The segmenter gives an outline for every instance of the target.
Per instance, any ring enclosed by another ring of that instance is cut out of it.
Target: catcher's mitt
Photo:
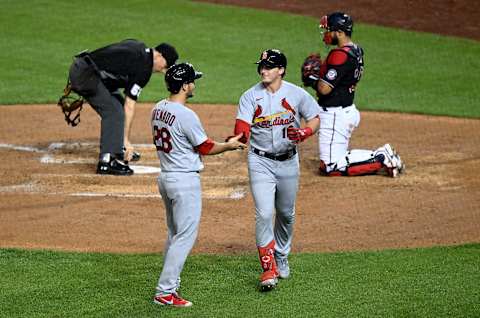
[[[307,57],[302,65],[301,70],[302,81],[305,86],[309,86],[314,87],[314,84],[320,79],[321,75],[321,69],[322,63],[320,55],[316,53],[312,53]]]
[[[72,91],[71,84],[69,81],[64,89],[64,94],[60,98],[57,104],[61,109],[64,114],[67,125],[71,125],[73,127],[77,126],[80,122],[80,113],[82,109],[84,101],[84,98],[76,94]]]

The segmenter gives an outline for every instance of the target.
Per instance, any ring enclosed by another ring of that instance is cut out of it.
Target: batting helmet
[[[168,91],[176,95],[180,90],[183,84],[191,83],[198,79],[202,77],[203,73],[195,71],[192,64],[188,63],[182,63],[178,64],[174,64],[166,71],[165,79]]]
[[[352,18],[348,15],[342,12],[335,12],[323,17],[320,21],[320,27],[325,29],[330,32],[333,31],[344,31],[347,36],[351,36],[353,29],[353,22]]]
[[[260,73],[260,71],[261,67],[272,68],[278,67],[282,67],[286,69],[287,64],[287,60],[286,57],[280,50],[276,49],[269,49],[262,52],[259,59],[256,63],[257,65],[258,63],[257,72]]]

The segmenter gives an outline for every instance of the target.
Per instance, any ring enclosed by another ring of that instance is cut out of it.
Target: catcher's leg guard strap
[[[375,174],[382,169],[382,163],[374,160],[372,160],[373,162],[356,163],[349,166],[346,171],[348,176],[359,176],[364,175]]]
[[[320,175],[329,176],[340,176],[347,175],[346,172],[344,172],[334,169],[336,170],[331,170],[330,172],[328,168],[327,170],[327,166],[323,160],[320,160],[319,171]]]
[[[342,171],[335,168],[334,170],[328,171],[327,167],[323,161],[321,161],[319,169],[320,174],[328,176],[357,176],[375,174],[379,172],[383,167],[382,160],[383,162],[383,157],[378,156],[361,162],[349,163],[345,170]]]

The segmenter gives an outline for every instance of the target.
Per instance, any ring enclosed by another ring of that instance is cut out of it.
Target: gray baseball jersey
[[[295,148],[295,144],[287,138],[287,128],[290,126],[299,128],[301,123],[301,119],[309,120],[319,115],[319,108],[317,103],[313,97],[303,89],[284,80],[279,90],[273,94],[266,90],[263,84],[259,83],[252,87],[243,94],[240,99],[237,118],[251,124],[251,132],[250,145],[259,150],[274,154],[285,153],[289,150]]]
[[[242,95],[240,99],[237,118],[251,124],[250,148],[248,163],[250,186],[255,203],[256,215],[256,242],[258,247],[264,247],[275,239],[275,256],[281,258],[286,258],[290,251],[295,213],[295,203],[298,186],[299,164],[295,143],[289,140],[287,134],[287,127],[300,127],[301,119],[310,120],[318,116],[319,108],[314,98],[303,89],[283,80],[281,87],[274,93],[269,92],[261,82],[253,86]],[[288,153],[292,155],[276,157]],[[275,217],[275,227],[271,224]]]
[[[177,172],[200,171],[204,167],[199,154],[194,148],[207,140],[207,136],[197,115],[190,109],[181,104],[169,101],[165,99],[156,104],[152,112],[152,129],[154,136],[154,143],[157,149],[157,154],[160,161],[162,171],[171,172],[175,171]]]

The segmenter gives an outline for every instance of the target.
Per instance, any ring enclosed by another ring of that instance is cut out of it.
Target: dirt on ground
[[[370,112],[363,112],[362,123],[352,139],[352,148],[373,149],[388,142],[395,146],[406,163],[406,173],[396,179],[380,175],[360,177],[323,177],[318,175],[317,141],[312,137],[300,146],[301,174],[293,248],[294,252],[361,250],[446,245],[480,241],[480,180],[474,171],[480,171],[480,120]],[[130,177],[100,176],[95,174],[98,151],[99,119],[88,105],[82,113],[82,122],[75,128],[67,127],[56,105],[19,105],[0,107],[0,153],[3,159],[0,174],[0,247],[42,248],[81,251],[137,252],[162,252],[166,232],[164,208],[156,186],[156,174],[137,174]],[[199,237],[193,252],[236,254],[255,250],[253,201],[249,190],[245,150],[204,158],[206,168],[201,175],[204,194],[202,218]],[[191,105],[200,117],[211,137],[220,140],[231,133],[236,107],[232,105]],[[139,105],[134,124],[133,142],[143,154],[137,166],[158,167],[155,150],[151,144],[148,119],[152,104]]]
[[[363,112],[361,124],[350,143],[353,148],[373,149],[388,142],[395,146],[406,163],[406,173],[395,179],[384,176],[326,178],[318,175],[317,141],[313,137],[300,146],[301,174],[297,203],[293,252],[361,250],[449,245],[480,241],[480,180],[476,173],[480,168],[480,120],[387,113]],[[0,247],[40,248],[81,251],[136,252],[162,252],[166,233],[164,208],[157,189],[155,173],[139,174],[129,177],[99,176],[95,174],[98,151],[99,119],[88,105],[82,113],[82,122],[77,128],[67,127],[58,108],[53,105],[18,105],[0,107],[0,153],[3,159],[0,171]],[[469,38],[479,40],[480,3],[465,0],[427,1],[326,1],[262,1],[214,0],[210,2],[285,11],[319,17],[329,12],[340,10],[350,13],[356,21]],[[253,200],[249,190],[245,151],[205,157],[205,169],[201,174],[204,198],[200,235],[193,252],[234,254],[255,251]],[[236,110],[233,105],[193,105],[211,137],[221,140],[231,133]],[[159,166],[149,133],[149,114],[152,104],[138,105],[132,140],[143,155],[136,166],[137,171]]]
[[[206,2],[281,11],[320,18],[322,16],[332,12],[339,11],[345,12],[351,15],[355,22],[359,22],[405,29],[480,40],[480,24],[476,21],[480,21],[480,2],[465,0],[440,0],[426,1],[404,0],[345,0],[341,1],[333,0],[314,1],[308,0],[199,0]]]

